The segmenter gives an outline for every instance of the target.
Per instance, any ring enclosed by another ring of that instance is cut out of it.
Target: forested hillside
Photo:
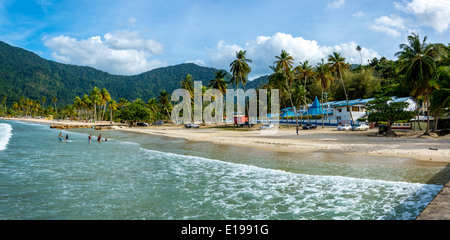
[[[145,100],[158,96],[160,90],[165,90],[170,93],[175,89],[179,88],[181,80],[185,78],[187,74],[193,75],[193,81],[202,81],[207,86],[209,81],[214,78],[215,74],[218,70],[214,68],[203,67],[190,63],[156,69],[138,75],[130,76],[125,76],[113,75],[90,67],[86,67],[64,64],[44,59],[33,53],[23,49],[11,46],[5,43],[0,41],[0,97],[7,97],[6,103],[10,106],[13,102],[17,101],[22,97],[33,99],[40,99],[44,97],[51,100],[55,95],[58,99],[57,106],[63,106],[67,104],[72,104],[75,97],[88,93],[95,87],[108,89],[111,95],[114,99],[125,98],[131,100],[137,98],[141,98]]]

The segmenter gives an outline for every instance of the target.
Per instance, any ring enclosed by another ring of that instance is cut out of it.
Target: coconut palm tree
[[[194,96],[194,84],[192,75],[188,74],[187,74],[185,78],[180,82],[182,90],[183,89],[184,89],[188,90],[191,96],[191,100]]]
[[[230,65],[231,68],[230,71],[232,75],[231,82],[235,85],[235,89],[239,88],[238,87],[239,82],[243,84],[244,89],[245,91],[245,85],[247,81],[248,74],[251,72],[251,68],[248,64],[248,63],[252,63],[252,60],[246,58],[246,51],[241,50],[238,52],[236,52],[236,60],[233,61]]]
[[[97,121],[98,121],[97,110],[97,105],[101,103],[101,96],[100,98],[101,93],[100,89],[98,87],[94,87],[94,88],[90,93],[90,98],[93,104],[94,116],[94,120]]]
[[[450,106],[450,66],[442,66],[437,69],[438,75],[439,73],[439,78],[435,80],[436,89],[431,93],[430,102],[430,111],[432,112],[435,119],[435,124],[434,131],[438,130],[437,129],[438,121],[439,116],[442,116],[446,111],[449,112]]]
[[[169,110],[170,98],[171,98],[170,94],[165,90],[161,90],[160,92],[160,96],[158,98],[159,102],[161,105],[162,109],[166,111],[168,117],[169,115],[170,117]]]
[[[116,111],[117,111],[117,106],[118,106],[115,100],[111,98],[110,98],[108,102],[108,106],[110,113],[110,123],[112,126],[113,118],[113,112]]]
[[[55,95],[52,99],[53,104],[54,102],[55,108],[55,114],[57,114],[57,110],[56,103],[58,100],[56,96]]]
[[[360,64],[362,68],[362,58],[361,51],[362,49],[359,45],[356,47],[356,51],[358,51],[360,56],[360,59],[361,63]]]
[[[282,50],[280,56],[276,56],[275,58],[277,59],[274,63],[276,69],[282,71],[286,84],[290,101],[291,105],[291,106],[294,110],[294,114],[296,117],[296,125],[298,128],[298,120],[297,111],[294,106],[293,103],[291,95],[291,88],[293,81],[293,77],[291,73],[293,66],[294,59],[289,53],[284,50]]]
[[[44,95],[41,99],[42,103],[42,107],[44,110],[45,106],[46,98]]]
[[[100,103],[102,107],[103,105],[103,110],[101,116],[102,116],[101,119],[103,121],[106,110],[106,106],[107,104],[111,99],[111,97],[107,89],[106,88],[102,88],[100,92]]]
[[[238,52],[236,52],[236,59],[231,63],[230,64],[230,71],[232,75],[232,77],[230,81],[230,83],[235,85],[235,90],[239,89],[238,88],[239,81],[241,83],[242,83],[244,91],[245,93],[245,87],[247,80],[248,75],[251,71],[251,67],[247,64],[252,63],[251,59],[246,58],[246,51],[241,50]],[[237,91],[236,91],[236,99],[239,99]],[[248,113],[248,108],[247,111]]]
[[[89,118],[90,118],[92,106],[92,102],[88,95],[86,94],[84,94],[82,100],[81,98],[81,103],[82,107],[84,110],[86,117],[87,118],[88,116],[88,112],[89,114]]]
[[[395,55],[399,60],[399,64],[400,72],[404,73],[407,81],[413,88],[413,95],[418,96],[425,93],[426,97],[427,115],[427,126],[425,134],[429,134],[429,102],[430,80],[436,77],[436,64],[433,57],[436,56],[433,45],[426,43],[427,37],[426,35],[421,42],[419,35],[413,33],[407,37],[408,44],[400,44],[401,51],[397,52]]]
[[[6,116],[7,109],[6,104],[7,96],[4,96],[2,99],[1,103],[3,110],[3,116]]]
[[[73,106],[76,110],[78,114],[79,115],[80,115],[80,111],[83,106],[83,103],[81,98],[77,96],[76,96],[74,100]]]
[[[305,91],[303,95],[304,97],[304,102],[306,109],[306,111],[308,111],[307,96],[306,92],[307,90],[306,86],[308,77],[309,78],[314,78],[315,74],[313,67],[310,65],[308,60],[303,61],[305,62],[300,62],[300,65],[295,68],[296,73],[297,73],[299,78],[302,79],[304,79],[304,91]],[[309,122],[309,115],[307,114],[308,124]]]
[[[317,79],[320,83],[322,92],[321,103],[322,101],[322,128],[324,128],[324,121],[323,100],[323,96],[324,88],[325,90],[328,86],[330,82],[333,82],[333,79],[331,75],[331,70],[329,65],[324,63],[324,62],[323,58],[322,61],[316,65],[315,71],[316,73]]]
[[[288,98],[286,96],[288,91],[288,87],[286,83],[284,74],[283,70],[277,70],[275,66],[270,66],[273,72],[268,78],[269,82],[265,85],[264,84],[264,88],[269,89],[278,89],[279,91],[280,97],[283,104],[284,108],[287,108],[286,100],[284,99]]]
[[[214,79],[210,80],[208,87],[218,89],[222,94],[226,94],[227,88],[227,83],[225,79],[227,72],[223,70],[221,70],[217,72],[216,71]]]
[[[334,52],[328,56],[328,63],[336,75],[335,76],[340,79],[342,84],[347,104],[347,108],[350,114],[351,120],[351,125],[353,125],[353,121],[354,121],[348,99],[348,97],[344,82],[342,76],[342,71],[345,69],[349,68],[349,64],[345,63],[345,58],[341,57],[340,53]]]
[[[128,104],[129,104],[129,101],[124,98],[120,98],[118,104],[118,108],[122,109],[122,108]]]

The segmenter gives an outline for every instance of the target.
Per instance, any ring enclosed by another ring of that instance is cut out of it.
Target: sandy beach
[[[405,133],[398,137],[386,137],[376,136],[376,129],[358,132],[352,131],[338,131],[333,127],[326,127],[322,129],[320,125],[316,130],[300,130],[298,135],[296,135],[295,125],[288,128],[282,126],[275,135],[263,135],[256,125],[251,129],[246,127],[238,128],[217,128],[210,126],[202,127],[198,129],[187,129],[181,126],[169,125],[163,125],[159,126],[139,127],[132,128],[124,127],[112,127],[118,130],[123,131],[143,133],[168,137],[185,139],[191,141],[208,141],[217,144],[223,144],[237,146],[249,147],[262,150],[295,153],[304,153],[313,152],[334,153],[367,156],[378,156],[413,159],[428,162],[433,162],[450,163],[450,135],[437,137],[429,136],[422,136],[419,131]],[[109,124],[109,122],[86,123],[75,121],[67,121],[36,119],[10,119],[15,120],[45,123],[50,124],[79,125],[102,125]]]

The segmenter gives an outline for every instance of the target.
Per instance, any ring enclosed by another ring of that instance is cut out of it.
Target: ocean
[[[340,156],[319,153],[304,155],[278,153],[202,142],[194,142],[115,130],[97,131],[90,129],[62,130],[50,129],[49,125],[22,121],[0,121],[0,219],[101,219],[204,220],[223,220],[322,219],[414,219],[437,194],[449,176],[449,169],[442,165],[411,165],[388,163],[384,160],[377,161],[368,157],[363,161],[331,161]],[[69,135],[68,141],[60,142],[58,136],[61,131],[63,136]],[[96,142],[99,134],[108,141]],[[88,142],[88,135],[92,133],[92,143]]]

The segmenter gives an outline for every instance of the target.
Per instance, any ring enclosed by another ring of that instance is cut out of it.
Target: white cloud
[[[353,41],[332,46],[322,46],[313,40],[307,40],[301,37],[293,37],[292,35],[284,33],[277,33],[272,36],[260,36],[253,40],[246,43],[244,47],[236,45],[228,45],[221,40],[214,49],[206,49],[210,56],[211,65],[228,70],[229,70],[229,65],[235,58],[235,52],[243,49],[247,51],[246,57],[253,60],[251,65],[252,69],[252,76],[262,75],[271,73],[269,66],[272,66],[275,60],[275,56],[279,56],[282,50],[286,50],[295,60],[294,65],[298,65],[301,62],[308,60],[310,64],[314,65],[319,62],[322,58],[326,61],[329,55],[334,51],[339,52],[345,57],[347,62],[360,64],[360,56],[358,51],[356,51],[357,43]],[[363,63],[372,58],[381,56],[376,51],[362,47],[361,52]]]
[[[416,16],[420,25],[425,25],[430,27],[434,29],[441,34],[449,29],[450,23],[450,2],[447,0],[413,0],[405,5],[395,3],[396,8],[401,10],[405,12]]]
[[[336,0],[334,1],[333,1],[327,4],[327,8],[339,8],[345,4],[345,0]]]
[[[376,19],[375,20],[374,24],[370,25],[373,30],[383,32],[389,35],[397,37],[407,30],[403,19],[400,17],[393,15],[389,16],[383,16]]]
[[[206,66],[206,65],[205,61],[201,60],[202,59],[199,59],[195,60],[188,60],[184,63],[193,63],[200,66]]]
[[[155,54],[161,54],[164,50],[163,44],[151,39],[144,39],[135,31],[123,30],[105,34],[103,39],[99,36],[91,37],[87,39],[78,40],[67,36],[60,36],[48,39],[44,39],[45,45],[53,50],[52,56],[56,61],[60,61],[66,63],[89,66],[111,73],[125,75],[136,74],[167,65],[159,60],[149,60]]]
[[[365,13],[361,11],[357,11],[357,12],[351,14],[351,16],[356,17],[358,18],[366,16],[365,15]]]

